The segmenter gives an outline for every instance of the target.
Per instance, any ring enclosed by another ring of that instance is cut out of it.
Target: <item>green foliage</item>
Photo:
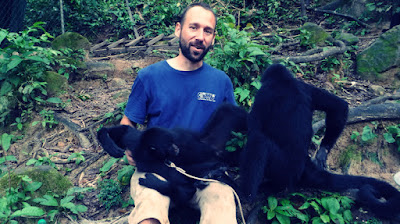
[[[90,188],[71,188],[65,196],[60,196],[54,193],[49,192],[42,197],[36,197],[35,193],[43,186],[43,182],[34,181],[28,176],[26,175],[21,177],[21,180],[16,187],[10,187],[4,190],[4,194],[0,198],[0,218],[3,223],[25,223],[29,219],[42,217],[46,215],[53,221],[55,216],[56,215],[64,211],[76,214],[87,211],[86,206],[73,204],[73,200],[75,199],[74,193],[83,192]]]
[[[315,43],[311,41],[311,35],[312,35],[310,31],[304,29],[300,29],[300,33],[298,37],[298,38],[300,41],[300,46],[303,46],[310,49],[315,47]]]
[[[323,192],[317,196],[309,196],[299,193],[295,193],[285,198],[276,198],[272,196],[268,197],[268,204],[262,208],[267,215],[267,219],[272,221],[272,223],[288,224],[293,223],[306,223],[310,222],[315,223],[348,223],[352,221],[352,215],[350,210],[351,206],[354,202],[350,199],[348,197],[342,196],[336,193]]]
[[[396,125],[395,125],[387,127],[387,132],[383,135],[386,142],[390,144],[394,143],[398,146],[398,150],[400,153],[400,124]]]
[[[342,152],[339,157],[338,161],[339,167],[340,167],[345,171],[347,171],[349,168],[353,160],[357,160],[361,161],[361,153],[358,149],[357,151],[357,146],[353,144],[352,144],[348,146],[347,146],[345,151]]]
[[[76,214],[83,213],[87,211],[87,206],[79,204],[75,204],[74,202],[80,194],[87,191],[93,188],[87,188],[73,187],[68,190],[66,196],[60,196],[56,194],[46,194],[42,197],[34,198],[33,201],[34,202],[46,207],[48,211],[47,216],[49,217],[50,221],[54,221],[55,216],[63,212]]]
[[[4,104],[0,108],[0,125],[3,126],[9,123],[7,120],[13,111],[19,111],[19,115],[23,111],[29,111],[46,102],[47,91],[46,90],[46,82],[44,82],[45,72],[51,69],[51,64],[54,62],[53,57],[59,54],[60,52],[39,46],[50,41],[47,40],[52,37],[41,28],[41,23],[37,23],[30,27],[26,30],[19,33],[10,33],[4,29],[0,29],[0,43],[4,42],[7,46],[4,48],[0,48],[0,96],[1,100]],[[42,29],[45,33],[40,36],[35,38],[38,29]],[[25,119],[22,117],[20,123]]]
[[[101,174],[102,176],[111,169],[112,166],[120,160],[119,158],[109,158],[111,159],[107,161],[100,169]]]
[[[125,186],[130,184],[130,181],[132,176],[135,171],[135,167],[134,166],[126,165],[128,166],[124,166],[122,169],[118,170],[118,180],[121,185]]]
[[[125,1],[117,0],[107,0],[103,1],[91,0],[71,0],[64,1],[63,8],[64,12],[65,30],[76,32],[89,37],[94,37],[99,33],[104,32],[104,29],[115,34],[120,37],[131,35],[133,34],[133,26],[139,27],[144,25],[145,36],[154,36],[160,33],[172,33],[175,22],[188,1],[172,0],[167,1],[155,0],[144,1],[138,0],[129,0],[129,6],[133,15],[133,21],[130,20]],[[27,0],[26,23],[29,24],[38,21],[52,21],[44,27],[52,34],[61,34],[60,26],[54,24],[60,24],[59,0]]]
[[[44,128],[48,126],[49,128],[53,128],[53,124],[54,125],[58,124],[54,117],[54,111],[50,110],[43,109],[39,114],[40,114],[43,120],[41,122],[39,121],[34,121],[32,124],[33,127],[39,123],[41,123],[43,128]]]
[[[247,139],[247,137],[246,135],[239,132],[232,132],[233,138],[230,139],[226,144],[226,145],[225,149],[230,152],[232,152],[237,151],[243,148],[246,143]]]
[[[101,181],[100,181],[97,187],[101,190],[100,191],[97,197],[107,210],[114,206],[118,206],[122,204],[121,192],[122,192],[121,188],[119,183],[111,179],[105,179]]]
[[[250,24],[242,30],[235,26],[235,18],[231,15],[226,15],[220,18],[217,29],[219,35],[216,39],[214,50],[209,53],[206,58],[206,62],[212,66],[226,72],[230,77],[233,83],[235,90],[235,94],[241,104],[245,106],[251,106],[251,99],[258,86],[257,81],[259,79],[260,71],[264,70],[271,62],[268,56],[267,47],[262,45],[251,39],[253,33],[246,31],[253,28]]]
[[[31,198],[32,193],[39,189],[42,185],[42,183],[32,181],[28,176],[24,176],[18,187],[15,188],[11,187],[5,190],[5,195],[1,195],[0,200],[0,219],[3,220],[2,223],[18,223],[17,219],[18,220],[23,217],[42,217],[46,212],[42,209],[29,203]]]
[[[360,134],[359,132],[355,131],[352,132],[351,138],[354,142],[359,143],[360,143],[361,146],[371,144],[377,137],[377,135],[376,135],[371,127],[367,125],[367,126],[364,127],[362,133]],[[358,137],[361,136],[361,138]]]
[[[117,107],[115,111],[111,112],[105,114],[104,117],[107,119],[105,123],[107,124],[117,122],[119,122],[122,118],[124,114],[124,111],[126,107],[127,103],[127,101],[120,103],[115,106]]]
[[[324,58],[321,62],[321,69],[324,71],[331,71],[338,67],[340,64],[339,58],[331,56],[330,57]]]
[[[248,108],[250,108],[251,107],[253,102],[254,102],[254,97],[256,93],[261,87],[261,82],[258,80],[260,76],[256,78],[258,79],[251,82],[250,85],[246,83],[241,86],[236,87],[234,91],[235,96],[237,101],[238,102],[242,105]]]
[[[269,220],[273,220],[275,221],[271,223],[290,224],[291,222],[291,218],[295,218],[302,222],[307,222],[309,221],[309,217],[297,209],[293,206],[291,201],[285,198],[278,199],[272,196],[269,196],[267,202],[268,200],[268,202],[267,206],[262,207],[263,212],[267,214],[267,219]]]
[[[33,158],[29,159],[26,163],[27,166],[33,165],[36,166],[48,165],[56,169],[58,169],[58,168],[55,164],[51,159],[55,154],[53,155],[46,156],[42,157],[37,158],[39,159]]]
[[[298,2],[287,0],[271,0],[267,1],[250,1],[253,3],[246,5],[246,9],[242,11],[241,18],[241,26],[251,22],[254,26],[259,27],[264,25],[266,21],[265,18],[268,18],[268,23],[275,24],[283,21],[293,23],[299,22],[300,12],[298,5]],[[239,8],[243,8],[243,1],[235,1],[237,2],[235,6]],[[234,0],[229,2],[235,2]]]
[[[68,157],[67,161],[68,159],[68,161],[75,160],[75,164],[77,165],[81,164],[80,163],[85,161],[85,157],[83,156],[85,152],[83,151],[77,153],[73,153]]]

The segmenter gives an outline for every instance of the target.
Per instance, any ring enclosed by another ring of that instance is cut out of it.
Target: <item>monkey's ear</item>
[[[119,125],[114,127],[108,128],[103,128],[99,130],[97,136],[100,143],[105,151],[112,156],[116,158],[120,158],[124,156],[126,148],[133,150],[138,143],[141,132],[132,127],[125,125]]]

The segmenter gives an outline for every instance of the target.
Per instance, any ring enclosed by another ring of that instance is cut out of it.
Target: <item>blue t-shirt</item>
[[[179,71],[174,69],[164,60],[149,66],[140,70],[132,88],[125,111],[125,115],[132,121],[136,123],[143,124],[147,118],[148,122],[146,126],[151,127],[156,126],[168,128],[180,127],[196,131],[201,130],[208,119],[217,106],[224,102],[229,102],[236,105],[233,90],[233,86],[231,80],[224,72],[214,68],[203,62],[203,66],[196,70],[192,71]]]

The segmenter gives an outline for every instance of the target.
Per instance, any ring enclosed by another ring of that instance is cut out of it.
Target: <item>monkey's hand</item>
[[[151,188],[160,192],[161,194],[168,195],[170,191],[170,185],[168,181],[164,181],[158,178],[158,177],[151,173],[146,173],[145,176],[145,178],[139,178],[139,184],[146,187]]]
[[[322,169],[326,169],[327,167],[327,166],[326,162],[329,151],[329,149],[325,146],[321,146],[319,150],[317,152],[315,156],[312,160],[316,166],[317,166]]]

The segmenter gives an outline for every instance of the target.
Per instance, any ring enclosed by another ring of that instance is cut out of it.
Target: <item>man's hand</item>
[[[126,150],[125,153],[125,154],[130,165],[136,166],[136,164],[132,156],[132,152],[130,150]]]

